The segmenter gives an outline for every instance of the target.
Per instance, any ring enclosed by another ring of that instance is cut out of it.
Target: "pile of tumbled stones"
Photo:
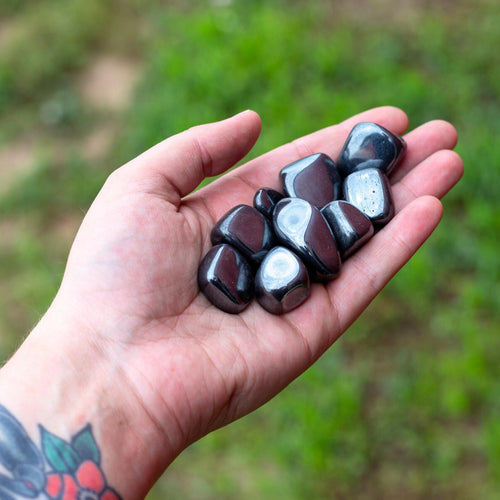
[[[286,166],[279,172],[284,194],[269,188],[260,188],[254,196],[253,205],[238,205],[223,216],[214,227],[211,233],[212,247],[201,262],[198,272],[198,284],[203,294],[218,308],[229,313],[240,313],[254,297],[262,307],[273,314],[283,314],[302,304],[309,297],[311,281],[326,282],[338,277],[342,262],[355,252],[381,227],[393,217],[394,207],[390,184],[388,178],[400,162],[406,150],[406,144],[402,138],[375,123],[363,122],[355,126],[350,133],[336,163],[324,153],[311,154]]]

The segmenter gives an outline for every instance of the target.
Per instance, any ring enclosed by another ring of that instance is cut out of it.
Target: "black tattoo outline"
[[[68,498],[82,498],[96,500],[121,500],[121,496],[112,488],[107,485],[106,479],[101,469],[101,453],[93,435],[91,425],[87,424],[67,442],[39,425],[41,445],[39,449],[13,414],[0,404],[0,499],[9,500],[44,497],[51,500],[64,500]]]

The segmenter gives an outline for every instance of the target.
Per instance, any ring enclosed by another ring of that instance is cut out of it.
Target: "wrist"
[[[108,482],[124,499],[143,498],[157,478],[181,450],[181,440],[176,444],[167,441],[165,429],[155,425],[127,383],[128,378],[117,356],[112,356],[101,339],[87,325],[68,320],[62,312],[55,307],[49,310],[8,363],[0,370],[0,403],[17,418],[40,451],[42,447],[41,427],[67,442],[89,425],[100,454],[100,467]]]

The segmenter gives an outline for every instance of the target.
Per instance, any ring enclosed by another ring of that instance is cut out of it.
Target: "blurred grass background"
[[[449,120],[458,128],[466,175],[457,188],[444,199],[445,217],[438,231],[330,352],[272,402],[246,418],[208,436],[185,451],[160,480],[147,499],[324,499],[495,499],[500,497],[500,265],[499,260],[500,210],[500,4],[495,0],[379,0],[341,1],[218,0],[192,2],[149,0],[3,0],[0,4],[0,355],[6,360],[49,304],[60,282],[68,250],[82,217],[108,174],[124,162],[165,137],[198,123],[220,119],[249,107],[261,113],[263,133],[251,156],[373,106],[390,104],[402,107],[410,116],[410,129],[434,117]]]

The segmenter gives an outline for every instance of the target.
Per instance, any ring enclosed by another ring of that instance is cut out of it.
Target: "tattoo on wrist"
[[[72,437],[70,441],[66,441],[51,433],[40,425],[40,448],[33,442],[21,424],[4,406],[0,405],[0,499],[8,500],[32,498],[54,500],[121,500],[121,496],[115,490],[108,486],[101,467],[101,453],[93,435],[90,423]]]

